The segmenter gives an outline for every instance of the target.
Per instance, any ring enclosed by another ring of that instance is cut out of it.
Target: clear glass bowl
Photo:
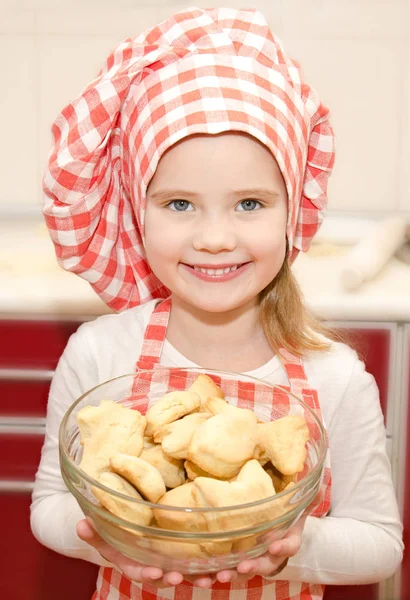
[[[60,461],[62,476],[70,492],[74,495],[85,515],[91,518],[98,533],[110,544],[127,556],[141,563],[188,574],[211,572],[234,567],[242,560],[256,557],[266,552],[273,540],[280,539],[304,512],[311,510],[320,487],[327,447],[326,433],[320,421],[305,403],[283,388],[240,374],[193,368],[161,368],[150,371],[142,371],[112,379],[88,391],[73,404],[63,418],[59,433]],[[310,433],[310,439],[307,444],[307,459],[304,470],[292,488],[260,501],[231,507],[199,509],[171,507],[133,499],[116,492],[99,483],[79,468],[82,452],[77,417],[78,412],[87,405],[97,406],[104,398],[121,403],[145,414],[147,407],[171,391],[187,389],[201,372],[208,375],[222,388],[229,403],[252,410],[261,421],[268,422],[290,414],[301,414],[305,417]],[[163,529],[154,523],[149,526],[140,526],[112,514],[100,505],[91,491],[94,485],[115,497],[163,511],[163,515],[178,516],[178,520],[187,523],[187,531]],[[222,519],[228,516],[234,526],[228,530],[214,531],[197,531],[191,525],[196,516]],[[257,524],[248,527],[246,518],[251,511]],[[271,403],[275,391],[276,399]],[[259,516],[255,519],[255,510]]]

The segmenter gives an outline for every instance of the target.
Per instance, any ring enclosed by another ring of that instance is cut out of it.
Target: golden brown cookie
[[[289,483],[295,483],[297,480],[297,474],[289,475],[284,475],[280,473],[270,462],[264,466],[265,470],[271,478],[275,489],[276,493],[280,493],[287,487]]]
[[[204,374],[200,374],[192,385],[189,389],[190,392],[195,392],[200,397],[201,403],[201,410],[204,410],[204,404],[207,399],[211,397],[220,398],[224,399],[224,394],[221,390],[210,377]]]
[[[159,508],[154,510],[154,515],[159,526],[165,529],[196,532],[197,531],[206,531],[206,521],[201,513],[192,513],[180,511],[171,511]],[[193,495],[193,483],[189,482],[169,491],[159,500],[158,504],[183,508],[196,508],[196,504]]]
[[[87,406],[80,410],[77,417],[83,448],[83,453],[80,467],[89,475],[97,479],[102,472],[109,469],[109,459],[116,453],[122,453],[139,456],[143,447],[143,438],[147,420],[137,410],[133,410],[113,401],[105,400],[98,406]]]
[[[237,475],[244,463],[253,457],[257,439],[256,424],[253,415],[249,415],[247,411],[238,410],[236,414],[224,413],[213,416],[198,427],[193,436],[187,458],[206,472],[223,479],[229,479]]]
[[[303,470],[307,454],[306,443],[309,439],[309,431],[305,419],[299,415],[290,415],[271,422],[257,425],[258,437],[258,445],[265,451],[273,465],[284,475],[292,475]]]
[[[184,466],[189,480],[193,481],[196,477],[212,477],[214,478],[215,476],[210,474],[206,472],[198,466],[191,462],[187,460],[184,462]]]
[[[178,541],[166,539],[150,539],[150,549],[161,555],[170,556],[174,558],[190,559],[195,558],[206,558],[209,556],[204,549],[202,549],[200,545],[194,542],[188,541]]]
[[[250,460],[241,470],[236,481],[230,482],[207,478],[197,477],[192,484],[192,492],[196,506],[219,508],[244,504],[275,496],[275,491],[271,479],[256,460]],[[272,514],[273,503],[252,508],[227,510],[220,514],[203,512],[209,531],[227,531],[249,527],[261,522],[273,519],[276,514],[276,508]]]
[[[199,396],[196,393],[187,391],[175,391],[167,394],[150,407],[146,414],[147,424],[145,435],[154,437],[155,431],[164,425],[175,421],[199,408],[201,403]]]
[[[115,496],[93,485],[92,491],[102,506],[115,515],[138,525],[149,525],[152,519],[153,514],[151,509],[143,504],[126,500]],[[131,497],[136,500],[143,500],[141,496],[131,484],[117,474],[110,472],[104,472],[100,475],[99,482],[109,488],[120,493]]]
[[[140,456],[140,458],[146,461],[155,467],[160,473],[167,488],[174,488],[184,483],[186,478],[185,472],[182,460],[176,459],[169,456],[164,453],[160,444],[158,444],[153,447],[143,451]]]
[[[155,430],[155,434],[154,438],[156,442],[160,442],[165,453],[170,456],[180,459],[186,459],[188,455],[188,450],[194,433],[198,426],[210,417],[210,413],[203,412],[190,414],[178,420],[163,426]]]
[[[131,483],[144,498],[151,502],[156,502],[165,494],[166,490],[164,481],[159,471],[151,464],[140,458],[118,453],[110,458],[110,469]]]
[[[208,411],[213,415],[224,413],[241,418],[245,418],[252,419],[257,423],[258,419],[255,413],[248,409],[238,407],[234,406],[219,398],[208,398],[204,404],[204,408]]]

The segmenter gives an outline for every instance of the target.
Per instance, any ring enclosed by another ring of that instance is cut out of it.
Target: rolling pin
[[[347,290],[354,290],[364,283],[373,279],[387,263],[403,243],[406,237],[407,222],[400,216],[392,216],[378,221],[370,233],[357,243],[346,256],[341,272],[341,278],[342,286]]]

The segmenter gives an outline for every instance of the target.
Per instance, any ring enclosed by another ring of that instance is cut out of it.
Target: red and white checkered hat
[[[322,220],[327,202],[327,184],[334,162],[334,136],[328,120],[329,113],[313,89],[302,81],[298,65],[286,56],[279,40],[272,34],[263,16],[254,10],[192,8],[177,13],[159,25],[123,42],[110,54],[102,71],[74,102],[64,109],[53,124],[54,144],[44,178],[45,217],[60,265],[86,279],[109,306],[117,310],[128,308],[153,298],[166,297],[169,293],[153,274],[145,258],[143,229],[147,187],[164,152],[179,140],[196,133],[214,134],[233,130],[249,133],[271,150],[283,175],[288,194],[288,243],[294,258],[300,250],[307,250]]]

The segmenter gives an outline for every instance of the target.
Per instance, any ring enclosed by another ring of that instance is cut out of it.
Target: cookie
[[[184,483],[186,479],[185,471],[182,460],[176,459],[169,456],[164,453],[160,444],[155,445],[155,446],[143,451],[139,457],[154,466],[160,473],[167,488],[174,488]]]
[[[146,414],[147,426],[145,433],[146,436],[154,436],[156,430],[165,425],[174,421],[198,409],[201,403],[200,398],[196,393],[187,391],[175,391],[167,394],[150,407]]]
[[[202,513],[193,513],[178,511],[172,511],[158,508],[154,510],[154,517],[161,528],[174,530],[195,532],[206,531],[207,525]],[[193,483],[189,482],[169,491],[159,500],[158,504],[176,507],[187,508],[196,508],[196,504],[193,495]]]
[[[152,510],[148,507],[144,505],[117,497],[93,485],[92,491],[102,506],[116,516],[135,524],[145,526],[150,524],[153,516]],[[115,473],[109,472],[103,472],[99,478],[99,482],[105,486],[115,491],[128,496],[136,500],[144,500],[141,496],[130,483]]]
[[[224,394],[221,390],[210,377],[204,374],[200,374],[192,385],[189,389],[190,392],[195,392],[200,397],[201,403],[201,410],[204,410],[204,404],[208,398],[224,398]]]
[[[287,487],[289,483],[295,483],[297,479],[297,474],[289,475],[284,475],[280,473],[270,462],[264,466],[265,470],[271,478],[275,489],[276,493],[280,493]]]
[[[200,425],[194,433],[188,454],[188,460],[192,462],[211,475],[224,479],[230,479],[237,475],[243,464],[253,457],[257,439],[256,424],[253,414],[237,409],[237,414],[221,413],[210,418]]]
[[[292,475],[303,470],[307,454],[306,443],[309,439],[309,431],[305,419],[299,415],[290,415],[271,422],[257,425],[258,444],[266,453],[275,468],[284,475]]]
[[[192,492],[195,503],[198,507],[209,507],[218,508],[241,505],[275,496],[275,491],[271,479],[257,461],[253,459],[244,465],[235,481],[230,482],[207,478],[198,477],[192,483]],[[272,509],[277,516],[277,508],[273,509],[273,503],[252,508],[227,510],[222,513],[204,512],[204,517],[207,522],[208,531],[227,531],[249,527],[274,518]]]
[[[155,434],[154,438],[156,442],[160,442],[165,453],[170,456],[181,459],[186,459],[188,455],[188,450],[194,433],[199,425],[201,424],[212,415],[209,413],[192,413],[174,422],[163,426],[155,430]]]
[[[140,458],[118,453],[110,458],[110,465],[111,471],[118,474],[132,484],[143,497],[147,500],[154,503],[158,501],[165,493],[166,489],[164,481],[159,471],[151,464]]]
[[[117,453],[123,453],[139,457],[143,447],[143,438],[147,419],[136,410],[132,410],[116,402],[105,400],[98,406],[87,406],[80,410],[77,416],[83,450],[82,458],[79,467],[89,475],[97,479],[103,471],[108,471],[110,458]]]

